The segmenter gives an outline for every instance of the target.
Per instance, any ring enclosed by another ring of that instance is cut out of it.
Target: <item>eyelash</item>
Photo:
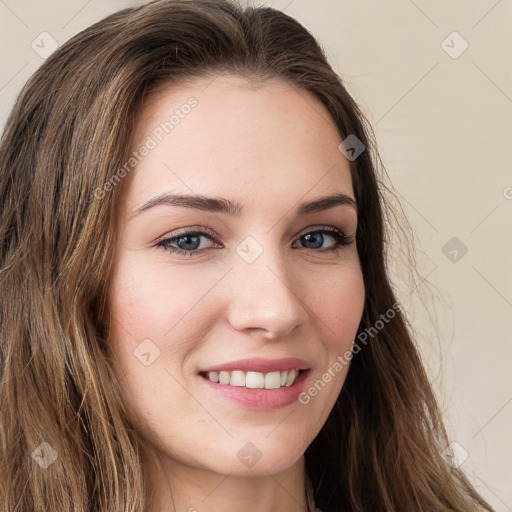
[[[204,236],[214,241],[215,235],[213,231],[207,229],[203,230],[190,230],[186,229],[177,235],[165,238],[156,243],[155,246],[174,254],[178,254],[187,257],[191,257],[195,254],[211,249],[191,250],[185,250],[168,245],[186,236]],[[331,248],[325,249],[313,249],[305,248],[306,252],[321,253],[338,253],[346,246],[350,245],[354,240],[337,228],[324,226],[324,227],[307,232],[300,236],[299,239],[309,234],[328,233],[334,238],[336,242]]]

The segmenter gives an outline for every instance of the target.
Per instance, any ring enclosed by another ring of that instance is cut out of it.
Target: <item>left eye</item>
[[[351,244],[353,240],[340,230],[336,228],[328,227],[323,228],[308,232],[302,235],[298,240],[310,246],[304,249],[322,253],[340,251],[343,247]],[[203,237],[213,241],[215,238],[214,232],[204,231],[190,231],[186,230],[179,234],[171,237],[165,238],[156,243],[156,247],[161,247],[165,250],[173,253],[191,257],[195,253],[200,253],[212,247],[199,249],[201,244],[200,239]],[[334,244],[327,248],[317,247],[322,245],[325,239],[325,234],[335,240]],[[176,243],[177,247],[172,244]]]

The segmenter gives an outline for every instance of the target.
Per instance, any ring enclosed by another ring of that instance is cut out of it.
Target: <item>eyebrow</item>
[[[168,193],[164,193],[151,199],[145,203],[139,208],[130,214],[130,218],[159,205],[175,206],[210,212],[220,213],[224,213],[235,216],[239,216],[243,215],[243,207],[240,203],[220,197],[209,197],[201,195],[185,195]],[[357,211],[357,205],[354,199],[343,193],[335,193],[307,202],[300,203],[294,213],[298,217],[317,212],[323,211],[341,205],[347,205],[353,208]]]

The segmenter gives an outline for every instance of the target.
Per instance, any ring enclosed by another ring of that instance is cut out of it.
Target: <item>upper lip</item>
[[[200,374],[202,372],[234,371],[236,370],[245,371],[255,371],[263,373],[267,373],[275,371],[282,371],[294,369],[301,369],[305,370],[310,368],[308,362],[302,359],[290,357],[288,358],[272,359],[256,358],[252,358],[216,364],[216,365],[200,370]]]

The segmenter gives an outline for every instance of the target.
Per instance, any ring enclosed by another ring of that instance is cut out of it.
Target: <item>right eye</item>
[[[201,244],[200,240],[202,237],[213,240],[215,236],[212,230],[200,231],[187,229],[175,235],[161,239],[156,245],[157,247],[161,247],[168,252],[185,256],[192,257],[194,253],[199,253],[209,249],[209,248],[198,249]],[[177,248],[174,244],[178,244]]]

